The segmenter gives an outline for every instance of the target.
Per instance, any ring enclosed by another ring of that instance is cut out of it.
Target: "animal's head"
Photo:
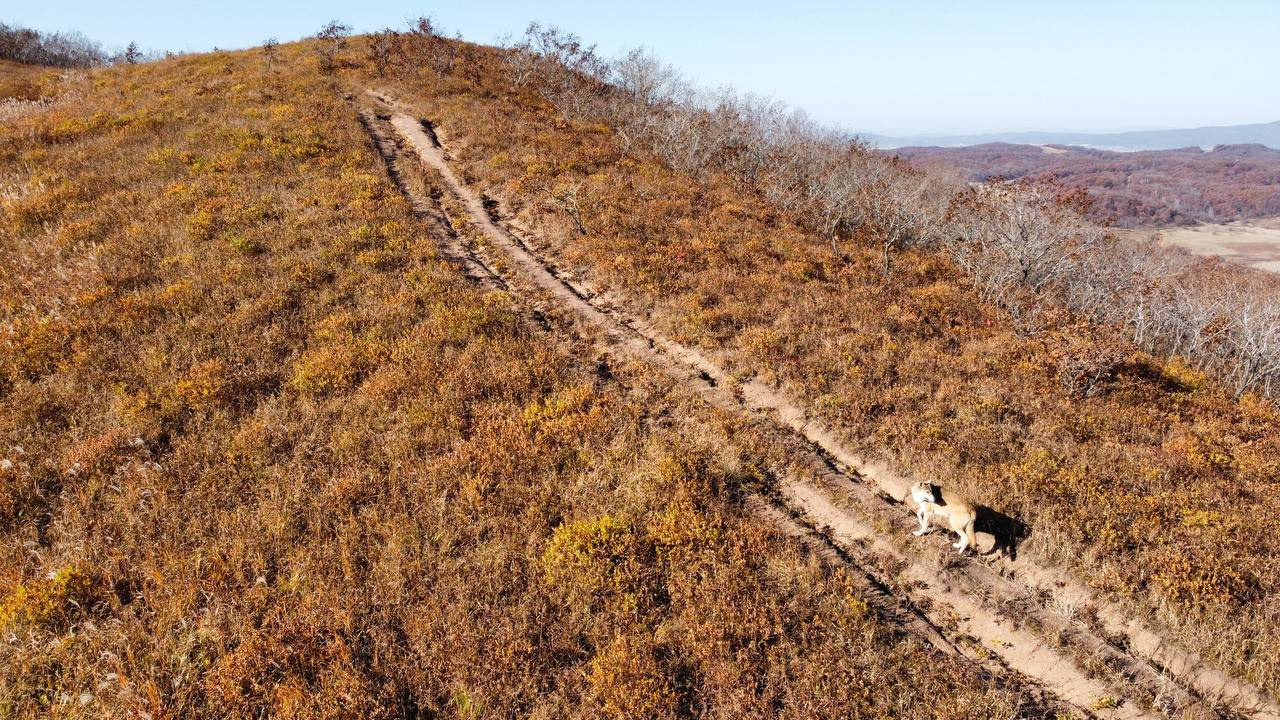
[[[911,496],[917,503],[928,502],[934,502],[935,499],[932,484],[922,481],[914,484],[911,489]]]

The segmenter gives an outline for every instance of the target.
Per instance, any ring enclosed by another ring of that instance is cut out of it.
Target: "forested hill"
[[[972,181],[983,181],[993,178],[1053,178],[1068,187],[1087,190],[1093,202],[1088,214],[1094,219],[1121,227],[1144,227],[1215,223],[1280,215],[1280,151],[1257,144],[1221,145],[1207,151],[1194,147],[1172,150],[1119,152],[1060,145],[1045,146],[1001,143],[991,143],[965,147],[904,147],[886,151],[922,166],[956,168]]]

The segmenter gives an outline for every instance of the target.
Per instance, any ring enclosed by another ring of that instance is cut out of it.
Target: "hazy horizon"
[[[1124,5],[1087,0],[1056,8],[1002,0],[968,8],[940,1],[908,2],[886,7],[876,3],[737,3],[730,8],[659,1],[627,7],[583,6],[561,0],[530,6],[509,1],[438,7],[398,1],[368,2],[253,3],[231,0],[212,10],[147,0],[123,6],[75,1],[10,8],[0,20],[44,30],[77,30],[111,48],[135,41],[146,49],[191,51],[254,46],[273,36],[285,41],[306,37],[335,17],[363,33],[387,26],[403,28],[406,18],[429,13],[448,31],[475,42],[491,43],[504,34],[519,35],[530,19],[561,26],[596,44],[605,56],[644,44],[702,86],[726,85],[783,100],[822,121],[857,132],[897,137],[1044,132],[1103,133],[1262,123],[1280,120],[1280,93],[1268,92],[1280,62],[1269,49],[1273,28],[1280,26],[1280,4],[1249,0],[1206,7],[1194,2],[1137,2]]]
[[[1205,129],[1220,127],[1233,127],[1251,125],[1259,125],[1280,122],[1280,117],[1265,119],[1248,122],[1194,126],[1164,126],[1158,127],[1140,126],[1098,130],[1083,130],[1076,128],[1046,128],[1040,127],[999,129],[970,132],[927,132],[903,134],[889,133],[879,133],[869,130],[864,133],[901,139],[937,137],[998,136],[1025,134],[1058,134],[1067,135],[1076,134],[1099,135]]]

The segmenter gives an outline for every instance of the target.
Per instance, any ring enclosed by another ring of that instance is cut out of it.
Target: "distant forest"
[[[949,166],[957,168],[972,180],[1036,178],[1055,179],[1068,188],[1086,190],[1093,203],[1089,211],[1093,219],[1120,227],[1158,227],[1222,222],[1280,215],[1280,151],[1260,145],[1225,145],[1206,152],[1198,148],[1156,151],[1118,152],[1079,148],[992,143],[960,148],[920,147],[899,148],[890,152],[919,166]]]
[[[103,64],[114,59],[104,52],[100,44],[77,32],[45,32],[0,22],[0,59],[26,64],[65,68],[88,67]],[[137,54],[132,45],[130,52]]]

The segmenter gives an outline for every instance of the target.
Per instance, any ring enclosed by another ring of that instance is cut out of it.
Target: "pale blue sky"
[[[772,96],[805,109],[819,119],[851,130],[892,134],[1046,130],[1106,131],[1274,121],[1280,116],[1280,0],[1171,0],[1042,2],[1038,0],[888,0],[848,2],[704,2],[657,0],[641,3],[567,2],[476,2],[428,3],[385,0],[286,2],[227,0],[220,2],[14,2],[0,11],[0,20],[48,30],[77,29],[111,47],[136,39],[143,48],[195,50],[252,46],[273,35],[285,41],[313,33],[334,17],[363,30],[402,25],[405,18],[425,13],[470,40],[489,43],[503,33],[519,34],[532,18],[573,30],[608,54],[639,45],[648,46],[704,85],[725,84]]]

